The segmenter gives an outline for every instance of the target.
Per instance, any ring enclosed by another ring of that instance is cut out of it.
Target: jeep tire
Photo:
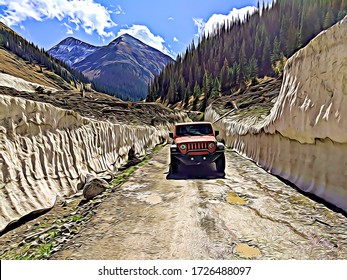
[[[216,160],[215,164],[216,162],[216,168],[217,172],[223,172],[224,174],[225,170],[225,155],[223,154]]]
[[[171,157],[170,169],[170,173],[172,174],[176,174],[178,171],[178,167],[179,165],[178,160],[173,157]]]

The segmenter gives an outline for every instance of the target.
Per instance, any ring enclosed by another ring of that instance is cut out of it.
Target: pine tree
[[[243,40],[241,46],[239,57],[239,64],[240,70],[238,80],[244,80],[246,75],[247,60],[246,55],[245,44],[245,40]]]
[[[235,85],[239,83],[240,71],[240,66],[239,64],[235,62],[232,67],[233,70],[232,71],[233,73],[232,84]]]
[[[252,57],[249,62],[248,64],[247,75],[247,80],[251,80],[253,85],[255,82],[256,84],[256,80],[258,73],[258,63],[256,58],[254,57]]]
[[[341,3],[339,11],[347,11],[347,0],[342,0]]]
[[[176,89],[175,82],[172,80],[171,79],[169,89],[167,95],[167,99],[168,97],[169,103],[171,103],[172,104],[176,102]]]
[[[188,105],[190,97],[191,97],[190,83],[188,82],[185,92],[184,104],[187,105]]]
[[[276,63],[280,58],[280,44],[278,40],[277,36],[276,36],[273,43],[273,50],[271,56],[271,61],[272,65]]]
[[[216,97],[220,95],[221,91],[221,85],[218,79],[219,78],[215,78],[213,84],[211,95],[211,97]]]
[[[262,49],[263,51],[261,59],[260,68],[261,66],[261,71],[266,74],[270,74],[269,71],[269,65],[271,65],[271,55],[270,42],[268,37],[266,37],[263,49]]]
[[[220,75],[219,75],[222,91],[225,91],[228,87],[228,64],[226,58],[222,68],[221,69]]]
[[[323,28],[326,29],[333,25],[334,21],[335,21],[333,11],[329,10],[326,14],[324,19]]]
[[[199,98],[201,94],[200,87],[196,81],[196,83],[194,87],[194,97],[192,109],[195,110],[197,110],[197,105]]]
[[[210,94],[211,94],[212,86],[211,76],[209,75],[207,71],[205,71],[203,85],[202,89],[202,93],[204,94],[206,98],[209,98]]]
[[[343,19],[347,14],[347,9],[343,10],[341,10],[338,12],[337,21],[339,21]]]
[[[194,88],[194,97],[196,98],[200,97],[201,93],[199,84],[196,82]]]

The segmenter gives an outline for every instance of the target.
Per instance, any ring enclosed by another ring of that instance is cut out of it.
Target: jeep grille
[[[198,150],[208,150],[208,148],[209,142],[199,142],[195,143],[188,143],[187,146],[187,151]]]

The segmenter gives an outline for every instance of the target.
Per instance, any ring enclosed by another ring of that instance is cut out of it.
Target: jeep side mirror
[[[215,136],[218,136],[219,135],[219,131],[217,129],[215,132]]]
[[[173,138],[173,133],[171,131],[169,134],[170,139],[171,138]]]

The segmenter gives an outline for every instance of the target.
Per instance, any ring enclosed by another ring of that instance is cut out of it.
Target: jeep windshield
[[[213,134],[213,130],[211,125],[209,124],[193,124],[191,125],[181,125],[176,127],[176,136],[180,137],[183,136],[188,136],[205,135],[209,135]]]

